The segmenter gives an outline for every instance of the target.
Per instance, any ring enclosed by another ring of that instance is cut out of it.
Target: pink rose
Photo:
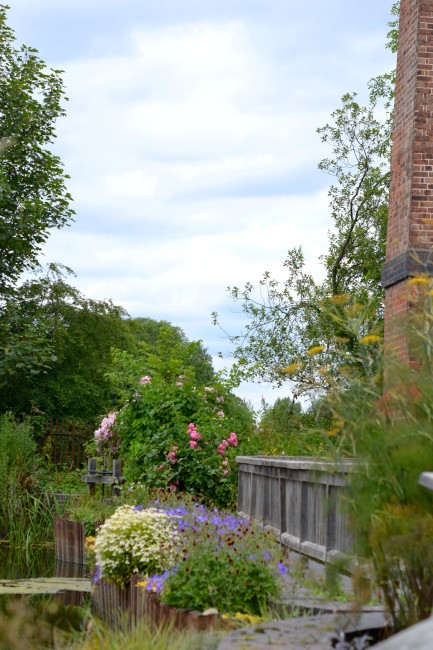
[[[151,377],[147,376],[143,376],[139,379],[139,383],[142,385],[146,385],[151,383]]]
[[[191,448],[193,448],[197,446],[197,442],[194,440],[190,440],[189,444]]]
[[[224,412],[222,410],[218,410],[216,414],[218,417],[223,418],[224,418]]]
[[[236,447],[238,444],[237,436],[236,433],[233,432],[229,434],[228,441],[232,446]]]
[[[228,475],[230,473],[230,469],[226,469],[223,471],[223,475]]]
[[[220,455],[225,455],[226,450],[226,446],[221,443],[218,447],[217,450]]]

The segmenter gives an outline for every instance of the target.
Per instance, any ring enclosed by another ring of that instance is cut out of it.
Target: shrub
[[[176,607],[203,611],[209,608],[216,608],[221,613],[234,614],[239,613],[261,615],[271,599],[277,598],[280,592],[280,575],[287,571],[280,560],[280,550],[273,536],[251,524],[248,520],[237,518],[231,514],[209,509],[202,505],[186,508],[182,506],[163,510],[178,519],[179,544],[175,553],[175,569],[153,576],[145,583],[148,590],[161,591],[160,597],[163,602]]]
[[[172,517],[154,509],[144,509],[140,506],[131,506],[125,505],[119,507],[113,515],[99,528],[94,547],[96,562],[102,576],[122,586],[128,584],[133,573],[148,575],[172,566],[176,533]]]
[[[168,382],[161,378],[144,377],[137,385],[137,390],[129,402],[121,411],[118,417],[121,445],[120,452],[125,461],[125,472],[128,480],[141,480],[152,488],[171,486],[175,489],[192,493],[218,505],[228,505],[233,501],[236,490],[235,458],[238,444],[242,444],[242,438],[253,425],[251,413],[246,418],[246,409],[240,406],[236,398],[222,385],[200,388],[196,387],[192,379],[180,374],[175,381]]]

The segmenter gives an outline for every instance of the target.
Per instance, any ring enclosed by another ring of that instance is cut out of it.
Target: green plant
[[[233,502],[236,489],[235,459],[238,443],[242,446],[242,437],[252,426],[252,416],[245,417],[245,409],[240,408],[236,398],[221,384],[200,388],[196,387],[194,379],[186,375],[177,375],[174,380],[166,380],[161,377],[142,377],[136,391],[117,418],[121,441],[120,453],[125,462],[125,471],[127,478],[134,481],[140,480],[151,488],[171,486],[175,489],[190,492],[220,506],[227,506]]]
[[[161,598],[163,602],[176,607],[203,611],[209,608],[216,608],[220,613],[262,615],[272,599],[276,599],[280,593],[280,574],[286,573],[286,568],[281,561],[280,550],[275,538],[271,534],[232,514],[208,509],[201,504],[190,508],[180,507],[165,511],[179,518],[179,543],[175,557],[175,568],[160,577],[154,577],[155,584],[162,587]],[[151,577],[149,584],[153,588]]]
[[[358,346],[347,349],[345,366],[340,370],[342,377],[338,382],[330,379],[331,387],[327,397],[336,424],[335,435],[341,450],[351,450],[357,461],[351,477],[346,502],[359,554],[371,560],[376,582],[393,617],[395,629],[402,629],[430,615],[433,598],[433,499],[431,493],[419,486],[418,481],[421,471],[433,471],[433,280],[427,276],[408,280],[411,302],[410,318],[397,324],[407,331],[412,364],[407,365],[393,357],[390,350],[385,350],[385,391],[382,382],[383,352],[379,336],[369,332],[358,340]]]
[[[103,648],[107,650],[117,650],[121,648],[125,650],[216,650],[224,634],[216,632],[204,633],[180,632],[175,630],[169,625],[158,626],[155,630],[144,623],[140,623],[132,629],[126,624],[119,629],[113,630],[96,619],[91,619],[91,623],[87,630],[83,632],[68,646],[68,650],[99,650]]]
[[[63,515],[67,519],[84,524],[85,530],[87,536],[95,535],[97,528],[108,518],[114,513],[120,502],[115,499],[103,500],[99,497],[84,495],[76,502],[72,502],[67,508]]]
[[[173,551],[177,536],[172,518],[166,514],[155,510],[124,505],[119,507],[112,516],[105,521],[99,528],[94,547],[96,562],[99,568],[101,576],[121,585],[128,584],[133,573],[148,575],[172,566],[173,562]]]
[[[0,536],[17,546],[25,546],[46,538],[52,528],[52,516],[45,499],[41,496],[40,485],[40,459],[36,452],[36,445],[33,439],[30,422],[26,420],[20,423],[16,422],[10,412],[0,416],[0,474],[2,478],[0,485]]]

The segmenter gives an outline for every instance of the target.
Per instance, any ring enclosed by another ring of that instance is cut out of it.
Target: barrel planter
[[[180,630],[203,631],[212,630],[218,628],[227,627],[227,622],[214,612],[208,614],[196,611],[179,609],[160,602],[156,593],[147,593],[143,588],[137,587],[137,583],[143,579],[134,574],[129,584],[123,588],[102,578],[95,585],[92,591],[92,613],[112,627],[127,623],[131,627],[143,620],[152,627],[157,627],[169,624],[174,628]]]
[[[85,541],[86,537],[84,524],[75,521],[71,521],[60,517],[54,517],[54,524],[55,548],[55,558],[60,561],[82,565],[86,563],[85,552]]]

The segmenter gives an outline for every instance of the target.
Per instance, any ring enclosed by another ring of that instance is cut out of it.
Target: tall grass
[[[41,494],[38,475],[40,470],[40,463],[29,420],[16,422],[12,414],[6,413],[0,417],[0,539],[16,547],[28,549],[31,545],[45,540],[52,529],[52,511]]]
[[[196,633],[186,631],[182,632],[174,630],[170,625],[153,629],[143,623],[129,630],[128,625],[119,630],[111,630],[97,620],[91,619],[88,625],[88,629],[67,646],[67,650],[98,650],[102,648],[106,650],[145,650],[216,650],[223,634],[218,632]]]

